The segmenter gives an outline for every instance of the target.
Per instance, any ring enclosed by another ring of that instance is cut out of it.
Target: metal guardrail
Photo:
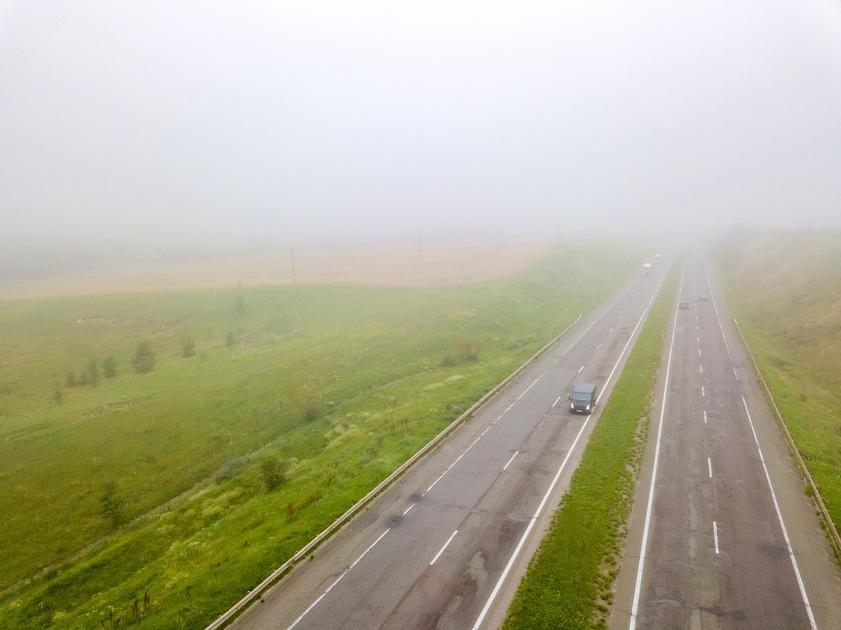
[[[753,366],[754,371],[762,386],[764,394],[773,409],[778,422],[781,427],[790,451],[794,456],[802,475],[806,481],[811,492],[811,496],[821,516],[827,536],[839,562],[841,562],[841,538],[821,494],[810,473],[800,452],[795,443],[783,416],[760,369],[753,353],[737,320],[733,317],[734,323]]]
[[[491,398],[507,386],[528,367],[569,332],[582,318],[583,312],[560,333],[543,346],[506,378],[492,388],[470,407],[422,447],[411,457],[384,479],[368,493],[256,586],[250,590],[235,604],[205,628],[208,630],[217,630],[225,626],[234,619],[323,542],[345,525],[365,507],[415,464],[436,447],[453,431],[470,417]]]

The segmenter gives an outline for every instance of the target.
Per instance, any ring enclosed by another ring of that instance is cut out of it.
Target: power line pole
[[[292,279],[292,285],[295,286],[296,284],[296,275],[295,260],[294,247],[291,247],[290,250],[291,267]]]

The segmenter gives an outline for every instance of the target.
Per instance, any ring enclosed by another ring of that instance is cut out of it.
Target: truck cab
[[[575,384],[569,397],[570,411],[574,413],[592,413],[595,406],[596,396],[596,386],[593,384]]]

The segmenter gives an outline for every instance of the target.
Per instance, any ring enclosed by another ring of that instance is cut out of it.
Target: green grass
[[[201,628],[309,540],[579,313],[596,305],[637,265],[641,252],[625,247],[594,250],[581,246],[557,250],[532,268],[509,279],[450,288],[408,289],[340,285],[243,288],[244,314],[234,313],[235,291],[202,290],[0,303],[0,627],[88,627],[104,625]],[[52,401],[53,386],[70,370],[80,370],[90,356],[117,358],[118,376],[94,386],[65,388],[61,405]],[[115,481],[131,522],[116,530],[98,513],[101,491],[108,480]],[[270,493],[264,489],[259,464],[270,453],[289,462],[289,480]],[[139,341],[148,339],[158,359],[155,371],[141,376],[132,372],[129,358]],[[294,390],[316,391],[320,414],[307,421]],[[481,348],[479,361],[445,362],[467,340]],[[196,339],[196,357],[180,357],[180,338]],[[234,347],[225,345],[228,331],[237,332]]]
[[[652,397],[661,360],[664,338],[677,284],[677,273],[676,267],[670,271],[660,295],[654,304],[612,393],[591,435],[569,488],[553,518],[550,527],[518,588],[504,624],[505,630],[605,627],[607,614],[612,601],[611,585],[616,575],[649,420]]]
[[[717,263],[731,309],[738,320],[765,379],[837,527],[841,529],[841,233],[770,233],[747,232],[733,235],[717,247]]]

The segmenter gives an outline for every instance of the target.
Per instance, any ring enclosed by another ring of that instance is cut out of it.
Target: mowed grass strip
[[[675,267],[670,272],[627,361],[626,365],[592,433],[568,491],[554,516],[549,530],[531,563],[510,607],[504,626],[505,630],[605,627],[612,598],[611,585],[619,569],[618,565],[645,440],[666,330],[677,283],[677,275]]]

